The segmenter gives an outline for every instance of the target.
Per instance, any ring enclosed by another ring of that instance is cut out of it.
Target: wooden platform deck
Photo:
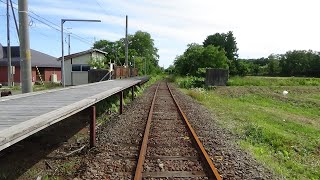
[[[68,117],[89,107],[104,99],[121,91],[143,82],[146,78],[137,77],[137,78],[124,79],[120,80],[113,80],[90,84],[60,89],[43,91],[0,98],[0,151],[25,138],[47,127]]]

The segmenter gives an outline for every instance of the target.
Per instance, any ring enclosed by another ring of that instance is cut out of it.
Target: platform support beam
[[[95,147],[96,143],[96,108],[95,106],[91,106],[90,109],[90,148]]]
[[[123,91],[120,91],[119,94],[120,105],[119,110],[119,114],[122,114],[123,112]]]
[[[131,87],[132,101],[134,100],[134,94],[135,86],[133,86]]]

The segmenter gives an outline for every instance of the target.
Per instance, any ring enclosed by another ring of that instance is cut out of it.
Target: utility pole
[[[126,14],[126,27],[125,42],[125,66],[128,67],[128,17]]]
[[[17,34],[19,38],[19,31],[16,18],[15,13],[13,7],[13,5],[12,0],[10,0],[11,9],[14,20],[17,33]]]
[[[68,55],[70,55],[70,48],[71,50],[70,45],[70,37],[71,33],[68,33]]]
[[[11,87],[12,83],[12,76],[11,59],[11,54],[10,37],[10,31],[9,26],[10,28],[10,23],[9,18],[10,20],[9,9],[9,0],[7,0],[7,54],[8,64],[7,62],[8,70],[8,86]]]
[[[32,92],[32,75],[31,70],[32,72],[31,65],[31,55],[29,37],[29,29],[28,8],[28,4],[27,0],[19,0],[18,2],[19,22],[19,29],[20,49],[20,59],[21,75],[21,79],[22,93],[27,93]]]

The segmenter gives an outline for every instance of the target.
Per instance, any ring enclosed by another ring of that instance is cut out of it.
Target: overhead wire
[[[45,18],[44,18],[39,15],[38,15],[32,11],[29,10],[28,16],[33,19],[36,20],[41,23],[59,32],[61,32],[60,27],[60,26],[50,21]],[[73,33],[70,35],[82,42],[87,44],[91,46],[93,43],[82,37]],[[2,0],[0,0],[3,4],[5,4],[7,3]],[[70,31],[66,29],[64,29],[65,32],[69,32],[70,34]],[[13,8],[17,10],[19,9],[15,7],[14,7]],[[18,5],[14,1],[13,4]],[[31,15],[32,14],[34,15]]]
[[[105,10],[107,9],[103,8],[104,7],[100,4],[102,3],[99,3],[99,0],[96,0],[96,2],[98,5],[102,10],[105,14],[109,16],[109,15],[113,15],[120,16],[121,17],[125,15],[117,14],[114,13],[112,14]]]

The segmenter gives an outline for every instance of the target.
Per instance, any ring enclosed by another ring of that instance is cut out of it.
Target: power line
[[[33,19],[38,21],[43,24],[59,32],[61,32],[61,30],[59,28],[60,26],[44,18],[29,10],[28,16]],[[70,35],[77,39],[91,46],[92,44],[93,43],[89,41],[84,38],[81,37],[81,36],[74,34]],[[70,31],[66,29],[63,30],[70,33]],[[1,0],[0,1],[1,2],[5,4],[7,3]],[[12,7],[17,10],[19,10],[15,7]],[[17,5],[17,4],[13,2],[13,4]],[[44,20],[41,20],[42,18]],[[37,17],[35,17],[36,15]],[[39,18],[37,18],[38,16]],[[39,19],[40,17],[41,19]],[[32,14],[34,15],[31,15]],[[48,22],[45,22],[46,21]]]
[[[98,2],[100,1],[96,0],[96,2],[101,9],[108,15],[110,14],[102,7],[102,5]]]
[[[124,15],[118,14],[112,14],[105,10],[105,8],[102,8],[104,7],[100,4],[102,3],[99,3],[99,0],[96,0],[96,2],[98,5],[102,10],[105,14],[109,16],[110,15],[122,16]]]

